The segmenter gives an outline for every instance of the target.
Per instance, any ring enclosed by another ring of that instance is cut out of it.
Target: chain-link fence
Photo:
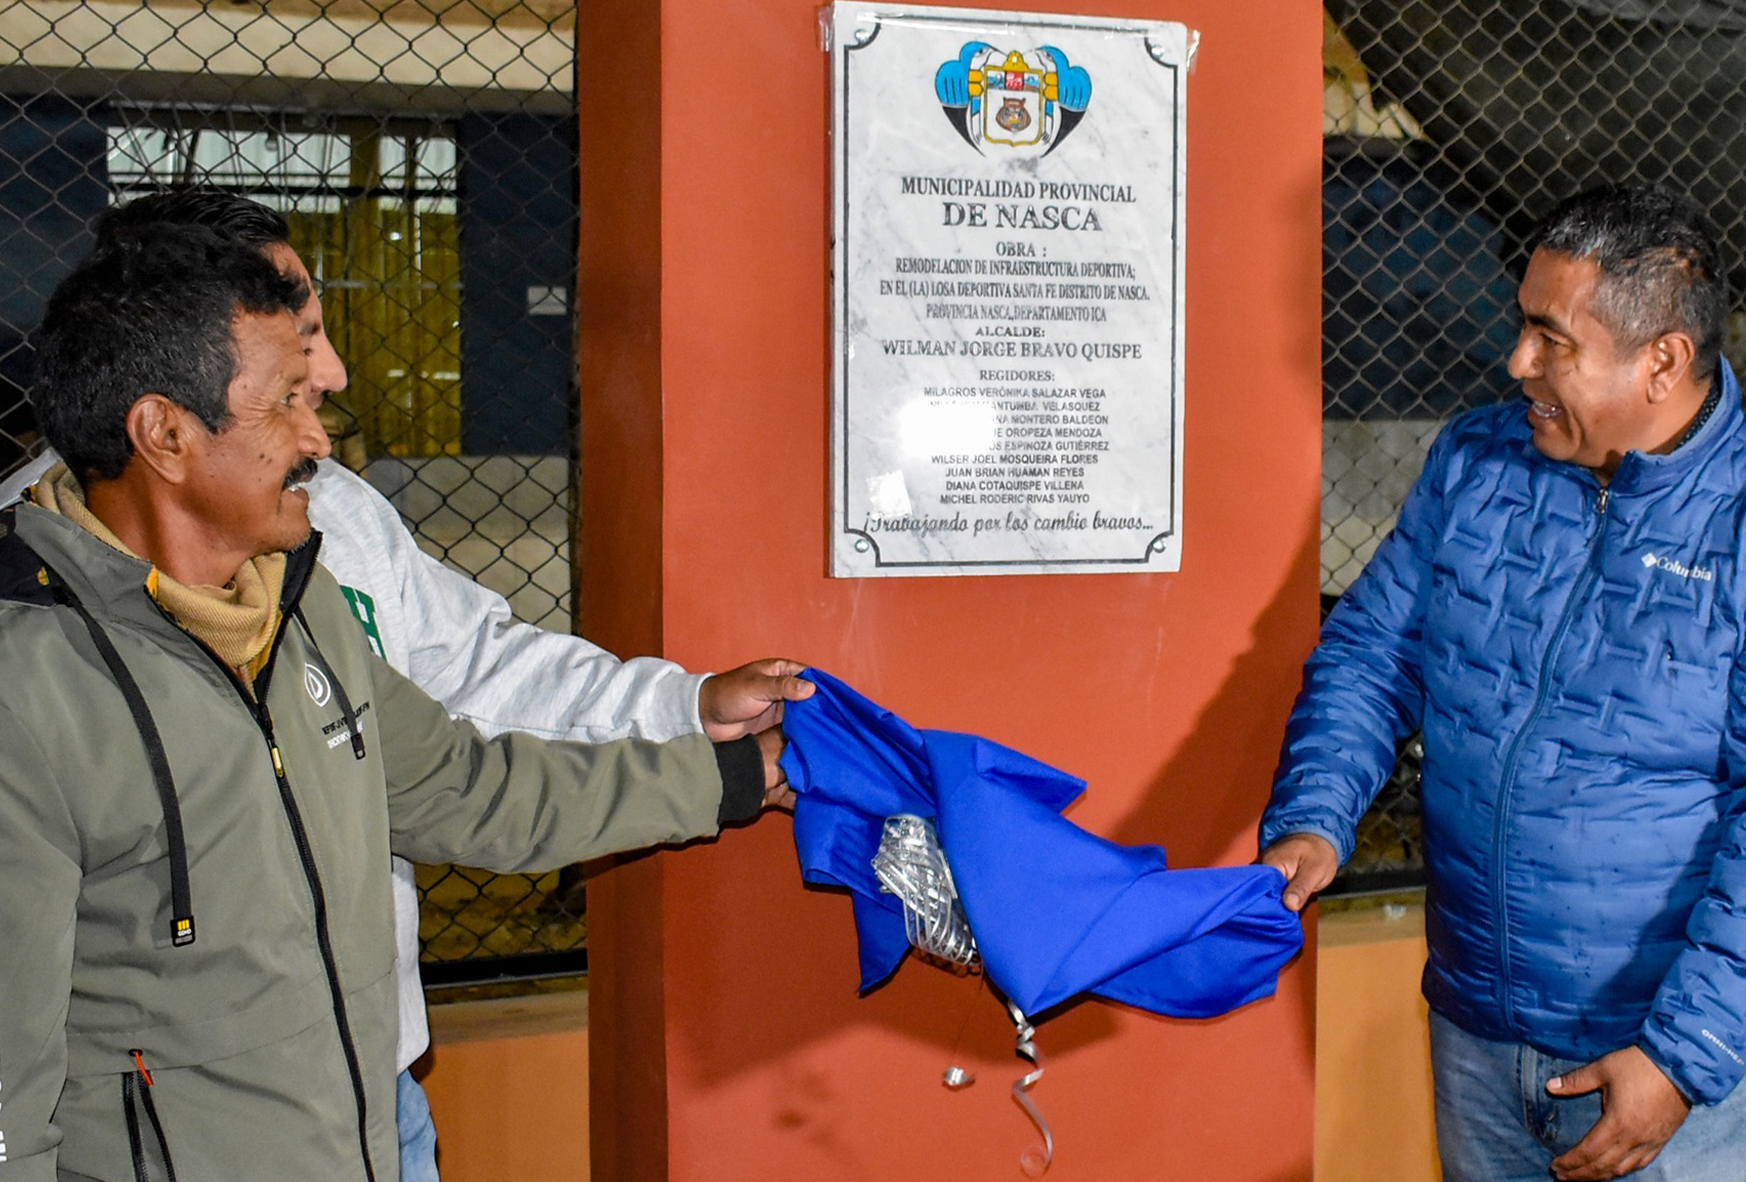
[[[1337,597],[1356,576],[1388,531],[1436,433],[1456,412],[1517,394],[1505,367],[1516,333],[1514,296],[1532,226],[1563,198],[1597,184],[1634,180],[1667,183],[1702,201],[1725,231],[1736,300],[1727,350],[1738,366],[1746,275],[1746,169],[1733,149],[1746,127],[1746,3],[1729,0],[1331,0],[1325,9],[1323,593]],[[1411,745],[1361,830],[1359,851],[1338,886],[1372,890],[1420,878],[1416,743]]]
[[[108,203],[202,182],[239,190],[287,212],[352,382],[333,402],[337,450],[395,502],[425,547],[507,595],[521,618],[566,630],[570,622],[569,528],[574,467],[570,286],[575,269],[574,8],[549,0],[298,0],[213,4],[101,0],[0,0],[0,477],[21,465],[38,445],[26,395],[32,375],[28,336],[53,285],[90,246],[90,224]],[[1384,537],[1436,431],[1457,411],[1514,393],[1503,366],[1514,337],[1513,294],[1528,230],[1559,198],[1605,180],[1668,181],[1706,204],[1726,230],[1736,293],[1746,289],[1746,172],[1728,153],[1746,124],[1746,3],[1725,0],[1330,0],[1325,25],[1323,594],[1339,595]],[[581,946],[580,892],[566,881],[424,869],[426,961],[574,954]],[[1397,884],[1419,873],[1415,762],[1407,757],[1374,808],[1342,883],[1349,889]],[[1736,358],[1746,312],[1734,313],[1729,353]]]
[[[41,447],[26,395],[33,373],[29,335],[51,290],[91,245],[91,225],[106,206],[143,194],[208,184],[248,195],[287,214],[295,246],[321,292],[328,331],[349,370],[350,384],[327,404],[338,457],[363,473],[404,514],[422,547],[505,595],[520,618],[567,632],[571,625],[570,526],[575,463],[573,326],[570,292],[576,269],[575,7],[557,0],[159,0],[0,0],[0,478],[22,466]],[[442,981],[543,955],[543,966],[579,964],[585,931],[580,890],[557,876],[503,876],[421,867],[426,974]]]

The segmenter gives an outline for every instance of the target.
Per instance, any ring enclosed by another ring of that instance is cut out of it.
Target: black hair
[[[1694,375],[1707,382],[1716,366],[1724,338],[1728,299],[1719,228],[1702,207],[1690,198],[1658,185],[1636,184],[1599,187],[1566,200],[1543,221],[1530,245],[1595,263],[1600,273],[1591,310],[1623,350],[1636,350],[1666,332],[1683,331],[1695,344]]]
[[[131,460],[133,449],[124,425],[129,409],[143,395],[157,392],[196,415],[214,433],[229,423],[228,389],[236,370],[234,322],[239,313],[295,312],[309,296],[307,284],[283,276],[257,248],[198,226],[149,224],[112,230],[53,292],[37,334],[38,375],[32,398],[46,438],[82,480],[116,479]]]
[[[289,242],[289,224],[281,213],[241,195],[210,187],[200,186],[186,189],[148,195],[108,209],[98,219],[95,230],[100,245],[120,233],[150,225],[165,224],[208,227],[225,237],[259,248]]]

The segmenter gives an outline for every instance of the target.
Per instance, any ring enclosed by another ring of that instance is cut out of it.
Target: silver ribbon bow
[[[965,916],[952,875],[933,825],[925,819],[914,815],[894,815],[885,821],[880,845],[871,865],[883,889],[903,904],[906,935],[912,946],[948,962],[972,967],[978,960],[977,946]]]
[[[914,947],[946,962],[971,967],[979,962],[978,950],[935,828],[926,818],[901,813],[885,819],[880,845],[870,864],[884,891],[896,897],[903,906],[906,936]],[[1021,1154],[1021,1167],[1029,1177],[1040,1177],[1052,1165],[1053,1141],[1049,1126],[1029,1093],[1044,1073],[1034,1041],[1034,1029],[1020,1009],[1009,1001],[1007,1007],[1016,1027],[1016,1054],[1030,1061],[1035,1069],[1015,1082],[1011,1091],[1015,1100],[1037,1127],[1044,1141]],[[958,1089],[974,1083],[974,1076],[959,1066],[950,1066],[942,1079],[948,1088]]]

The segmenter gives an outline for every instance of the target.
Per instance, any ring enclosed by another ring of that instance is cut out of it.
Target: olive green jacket
[[[763,767],[751,740],[714,747],[700,735],[661,744],[630,740],[583,747],[510,734],[488,742],[373,655],[332,579],[314,561],[319,538],[290,556],[281,627],[252,699],[210,651],[167,617],[143,588],[148,569],[61,518],[27,505],[0,539],[0,1154],[0,1181],[165,1179],[167,1156],[179,1181],[397,1179],[394,1062],[397,1027],[389,854],[510,871],[544,869],[616,850],[687,840],[758,811]],[[155,729],[163,757],[155,771],[148,752]]]

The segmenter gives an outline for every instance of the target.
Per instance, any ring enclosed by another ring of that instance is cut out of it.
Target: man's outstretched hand
[[[1576,1146],[1552,1162],[1553,1176],[1563,1182],[1586,1182],[1621,1177],[1649,1165],[1676,1132],[1690,1111],[1690,1103],[1646,1054],[1638,1047],[1627,1047],[1548,1082],[1547,1089],[1552,1096],[1567,1097],[1601,1090],[1603,1115]]]
[[[1323,837],[1308,833],[1294,833],[1281,839],[1262,851],[1257,859],[1259,863],[1273,866],[1284,874],[1287,880],[1282,898],[1287,910],[1301,911],[1311,898],[1330,883],[1338,870],[1339,858],[1334,846]]]
[[[724,742],[765,731],[781,721],[784,702],[802,700],[811,696],[817,687],[795,676],[807,667],[802,662],[772,658],[753,662],[705,679],[699,693],[699,713],[707,737],[714,742]]]

